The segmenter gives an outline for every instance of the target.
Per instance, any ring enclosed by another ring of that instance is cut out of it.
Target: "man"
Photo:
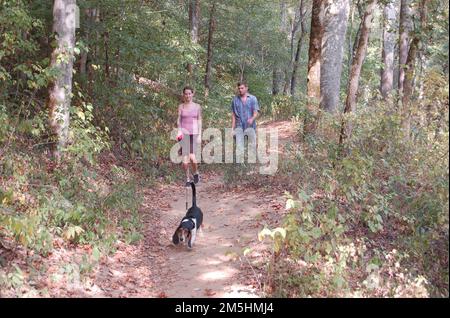
[[[232,126],[233,132],[236,137],[237,155],[237,162],[241,162],[244,148],[244,142],[245,136],[247,136],[249,145],[249,156],[248,161],[255,163],[256,161],[256,118],[260,108],[256,97],[248,93],[248,85],[244,82],[239,82],[237,85],[238,91],[238,95],[233,98],[231,106],[232,114]]]

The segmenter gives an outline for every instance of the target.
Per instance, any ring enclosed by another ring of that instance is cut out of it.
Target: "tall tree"
[[[393,88],[394,74],[394,54],[396,33],[395,31],[396,13],[395,2],[391,0],[385,5],[383,12],[383,37],[382,60],[383,65],[382,70],[381,76],[380,91],[383,98],[386,99],[388,95]]]
[[[355,55],[356,51],[359,41],[361,29],[361,23],[359,26],[357,30],[356,34],[353,39],[353,25],[355,12],[355,8],[357,10],[357,14],[360,20],[362,20],[364,15],[364,6],[361,0],[358,0],[352,4],[351,9],[352,9],[350,15],[350,22],[348,42],[348,67],[349,73],[351,68],[353,58]],[[352,38],[353,40],[353,44],[352,42]]]
[[[399,43],[399,67],[398,90],[398,95],[400,99],[403,94],[403,88],[405,76],[405,69],[408,55],[409,45],[409,33],[411,30],[411,23],[412,25],[411,16],[411,11],[410,4],[411,0],[401,0],[400,7],[400,19],[399,32],[400,36]]]
[[[104,59],[104,75],[108,83],[110,79],[110,34],[107,21],[112,17],[109,15],[107,10],[106,10],[102,12],[100,16],[100,20],[103,25],[103,37]]]
[[[352,62],[348,85],[346,102],[344,110],[344,114],[356,111],[356,102],[361,70],[366,54],[369,37],[375,8],[376,8],[377,0],[369,0],[362,20],[361,19],[360,35],[355,55]],[[352,126],[350,122],[344,120],[342,126],[340,137],[340,143],[351,134]]]
[[[291,79],[294,62],[295,57],[294,44],[298,29],[299,29],[300,21],[300,10],[295,10],[295,15],[292,19],[291,17],[289,25],[290,29],[290,34],[289,39],[290,37],[289,56],[290,56],[289,65],[286,69],[284,89],[283,90],[284,94],[287,94],[291,84]]]
[[[189,0],[189,23],[191,42],[193,45],[197,45],[199,41],[199,34],[200,12],[200,0]],[[194,78],[195,77],[194,72],[194,66],[190,63],[189,62],[187,66],[188,76],[191,82]]]
[[[283,73],[284,75],[282,64],[283,61],[276,60],[273,70],[273,82],[272,95],[276,95],[282,92],[283,86]],[[280,32],[283,36],[283,44],[287,37],[287,9],[286,0],[280,0]]]
[[[297,43],[297,47],[294,60],[292,73],[291,80],[291,91],[290,89],[291,96],[295,96],[296,86],[296,82],[297,74],[299,63],[302,44],[304,36],[306,32],[306,21],[305,17],[306,13],[304,2],[305,4],[305,0],[300,0],[299,10],[300,28],[300,35]]]
[[[81,75],[85,76],[87,69],[88,51],[83,49],[80,54],[79,70]],[[87,27],[86,30],[83,30],[83,39],[87,44],[89,41],[89,35],[90,37],[89,31],[90,31]],[[87,21],[91,20],[92,18],[92,9],[85,9],[84,12]],[[88,26],[90,24],[88,21]]]
[[[53,30],[56,34],[57,45],[51,56],[51,67],[59,72],[58,73],[49,90],[48,108],[49,110],[49,123],[54,137],[53,156],[59,161],[62,157],[61,153],[66,146],[68,139],[70,112],[70,108],[72,89],[72,79],[75,39],[76,7],[76,0],[55,0],[53,8]]]
[[[320,101],[320,81],[321,57],[323,29],[323,21],[324,0],[313,0],[312,9],[309,48],[308,72],[307,77],[307,91],[308,99],[307,104],[308,114],[305,118],[304,131],[304,135],[311,133],[315,130],[316,122],[316,114],[318,110],[318,106]]]
[[[340,85],[341,77],[343,53],[346,32],[349,14],[349,0],[326,0],[324,15],[324,32],[322,41],[320,86],[321,96],[320,108],[328,112],[334,112],[338,109],[339,101]]]
[[[216,3],[214,0],[211,5],[210,14],[209,27],[208,40],[207,55],[207,59],[205,77],[205,97],[208,97],[210,88],[211,86],[211,80],[212,60],[213,46],[212,44],[213,40],[213,36],[216,24],[215,12],[216,8]]]
[[[410,103],[413,91],[413,80],[415,72],[415,66],[417,57],[421,42],[427,22],[427,7],[430,0],[421,0],[419,9],[420,13],[420,29],[415,31],[410,46],[407,58],[406,63],[405,77],[403,85],[402,104],[402,126],[406,139],[409,139],[410,130],[411,112],[411,108]]]

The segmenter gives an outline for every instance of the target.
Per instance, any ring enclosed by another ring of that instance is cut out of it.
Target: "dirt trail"
[[[170,278],[166,279],[160,287],[168,297],[203,297],[207,296],[222,297],[258,297],[257,292],[254,288],[243,283],[240,278],[240,261],[236,259],[236,255],[240,255],[248,242],[254,240],[257,236],[258,228],[255,227],[255,221],[261,212],[258,202],[258,198],[254,195],[227,193],[221,190],[219,177],[207,177],[197,188],[198,194],[198,205],[204,213],[204,224],[202,232],[197,238],[193,249],[189,250],[184,246],[175,246],[169,241],[185,212],[185,196],[173,199],[170,210],[165,211],[161,218],[161,223],[167,225],[161,230],[160,245],[166,245],[167,269]],[[191,199],[191,193],[190,188],[188,192],[190,207]]]
[[[197,203],[204,213],[204,221],[203,232],[198,236],[193,249],[189,250],[184,246],[175,246],[170,242],[172,235],[186,211],[185,200],[185,189],[180,186],[172,186],[162,189],[161,196],[169,200],[169,207],[161,212],[158,222],[160,229],[158,241],[165,260],[164,269],[156,283],[161,297],[259,297],[263,296],[257,285],[258,278],[241,257],[243,249],[250,246],[256,247],[258,233],[262,228],[262,218],[270,215],[277,218],[277,211],[282,205],[280,198],[282,193],[265,194],[255,191],[240,189],[233,191],[225,191],[221,177],[216,175],[204,175],[197,189]],[[279,137],[282,144],[293,136],[293,128],[290,122],[277,122],[269,126],[279,128]],[[191,207],[191,190],[188,188],[188,206]]]

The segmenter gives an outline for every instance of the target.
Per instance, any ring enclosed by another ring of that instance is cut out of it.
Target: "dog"
[[[189,208],[186,214],[181,221],[179,226],[175,232],[172,238],[172,242],[177,246],[181,241],[182,243],[186,242],[189,249],[191,249],[195,241],[197,232],[200,228],[202,224],[203,220],[203,214],[200,208],[196,204],[196,190],[194,182],[190,182],[192,190],[192,207]]]

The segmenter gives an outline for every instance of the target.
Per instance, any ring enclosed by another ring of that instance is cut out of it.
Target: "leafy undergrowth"
[[[356,119],[353,137],[344,148],[339,148],[335,132],[340,123],[324,117],[321,129],[313,136],[300,143],[286,143],[278,174],[274,177],[261,175],[244,166],[240,169],[229,167],[225,174],[226,180],[234,185],[255,186],[267,191],[278,191],[282,187],[287,190],[284,196],[286,204],[282,225],[268,222],[260,234],[261,244],[271,243],[271,248],[263,249],[256,245],[246,252],[249,264],[265,278],[261,283],[265,295],[276,297],[448,297],[448,240],[449,190],[448,175],[448,127],[437,134],[436,130],[418,126],[418,131],[411,142],[405,142],[401,135],[399,118],[380,108],[361,111]]]
[[[121,165],[112,152],[103,152],[98,159],[98,163],[94,165],[85,160],[68,159],[66,164],[56,167],[46,156],[35,153],[26,154],[13,149],[2,158],[0,186],[0,288],[2,297],[53,296],[71,296],[75,290],[92,291],[93,295],[99,295],[97,288],[90,278],[122,249],[137,249],[143,238],[142,230],[143,224],[139,210],[143,200],[139,190],[142,184],[148,181],[141,178],[139,171]]]

